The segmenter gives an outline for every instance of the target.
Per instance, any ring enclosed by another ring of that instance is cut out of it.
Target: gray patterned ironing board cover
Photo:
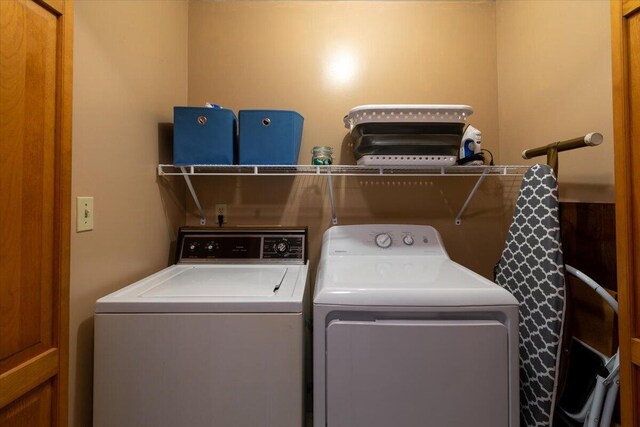
[[[550,166],[537,164],[531,167],[524,176],[502,257],[496,268],[495,282],[511,292],[519,302],[520,320],[519,326],[520,344],[520,409],[521,427],[549,427],[552,423],[556,396],[565,300],[564,268],[560,233],[559,208],[556,179]]]

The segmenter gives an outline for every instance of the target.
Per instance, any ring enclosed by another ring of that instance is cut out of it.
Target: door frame
[[[622,425],[631,427],[640,425],[640,414],[638,414],[640,366],[640,343],[638,327],[640,288],[640,269],[638,258],[640,254],[640,215],[637,202],[638,195],[633,193],[634,186],[638,187],[639,174],[638,167],[639,156],[632,151],[631,86],[629,76],[629,59],[640,52],[629,52],[628,19],[631,15],[640,13],[640,0],[611,0],[612,53],[613,111],[616,200],[616,238],[617,244],[619,319],[620,365],[620,392]],[[634,95],[640,98],[640,92]]]

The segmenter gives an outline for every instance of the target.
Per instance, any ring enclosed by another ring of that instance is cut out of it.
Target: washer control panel
[[[213,263],[217,262],[260,263],[281,263],[304,264],[307,260],[307,228],[268,228],[262,229],[183,227],[179,233],[177,249],[176,263]]]

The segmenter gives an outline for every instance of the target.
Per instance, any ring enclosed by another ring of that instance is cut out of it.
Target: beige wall
[[[333,145],[339,163],[354,163],[342,118],[353,106],[375,103],[448,103],[469,104],[476,108],[470,122],[483,131],[483,142],[489,149],[498,150],[497,75],[495,5],[493,1],[433,2],[215,2],[189,1],[189,105],[202,105],[207,100],[235,110],[257,108],[290,109],[298,111],[305,117],[303,141],[299,162],[308,165],[312,146]],[[454,219],[475,181],[436,178],[396,179],[350,179],[336,179],[336,194],[340,223],[408,223],[431,224],[439,227],[452,257],[488,276],[501,250],[506,226],[502,200],[503,195],[497,179],[484,185],[480,194],[472,203],[462,226],[454,226]],[[326,181],[316,178],[268,178],[225,179],[205,178],[195,181],[210,218],[215,218],[211,209],[217,203],[229,203],[230,224],[294,224],[310,226],[312,262],[317,260],[322,233],[330,223]],[[352,77],[335,72],[336,57],[339,63],[354,65]],[[187,221],[196,225],[198,217],[190,215]],[[194,212],[193,202],[189,201],[190,213]]]
[[[70,360],[70,426],[91,426],[93,339],[93,310],[96,299],[167,265],[169,245],[184,217],[184,189],[157,180],[154,168],[164,153],[159,123],[172,121],[172,105],[186,102],[187,83],[187,3],[182,1],[77,1],[75,6],[73,155],[73,173],[72,190],[75,210],[75,196],[95,196],[95,230],[77,234],[73,225],[71,241]]]
[[[70,426],[91,425],[92,350],[93,310],[95,299],[169,264],[169,245],[181,223],[197,224],[194,206],[179,181],[156,178],[154,168],[159,160],[170,162],[163,122],[172,122],[172,105],[201,105],[208,100],[236,110],[247,108],[290,108],[306,116],[300,163],[308,163],[312,145],[332,145],[340,163],[353,163],[341,118],[351,107],[365,103],[468,103],[476,108],[470,122],[483,130],[484,144],[505,163],[525,164],[518,154],[524,148],[598,129],[606,136],[604,146],[560,155],[562,194],[582,200],[608,200],[613,184],[608,3],[604,1],[537,2],[519,1],[371,2],[221,2],[147,1],[76,1],[75,39],[73,196],[95,196],[95,231],[72,235],[71,295]],[[488,277],[501,251],[518,179],[487,178],[466,212],[461,226],[454,226],[454,218],[476,180],[465,178],[337,178],[335,184],[340,223],[430,223],[440,229],[452,258]],[[312,261],[317,261],[321,236],[330,221],[326,180],[315,177],[281,178],[198,178],[193,181],[212,220],[214,203],[228,203],[231,225],[292,224],[310,225]],[[351,81],[342,81],[331,66],[336,57],[355,66]]]
[[[477,178],[399,178],[335,177],[334,181],[338,217],[341,224],[383,223],[427,224],[436,227],[441,233],[450,256],[455,260],[487,277],[492,277],[492,270],[502,251],[507,227],[507,219],[511,217],[511,206],[502,202],[503,198],[512,199],[519,184],[519,178],[488,178],[463,216],[462,225],[456,227],[454,219]],[[209,218],[213,223],[215,203],[229,204],[230,225],[309,225],[310,241],[311,274],[314,278],[323,233],[330,225],[330,212],[326,178],[312,177],[223,177],[195,179],[194,183]],[[199,220],[190,201],[188,224],[197,225]]]
[[[588,202],[613,202],[613,153],[610,26],[610,4],[607,0],[533,1],[498,0],[496,5],[497,25],[500,159],[502,163],[521,164],[545,162],[544,158],[528,161],[522,159],[520,154],[522,150],[560,140],[569,139],[597,130],[604,135],[604,143],[598,147],[579,150],[560,154],[559,169],[560,195],[565,200]]]
[[[203,105],[206,100],[235,110],[256,108],[293,109],[305,116],[303,144],[299,162],[307,164],[310,160],[310,150],[315,145],[330,145],[338,152],[346,132],[341,119],[355,105],[381,103],[447,103],[472,105],[476,111],[469,121],[483,131],[484,142],[489,149],[498,147],[495,5],[493,1],[431,2],[400,1],[380,2],[344,1],[281,2],[231,1],[225,2],[189,1],[189,105]],[[350,80],[335,64],[352,64],[353,71]],[[340,163],[353,163],[350,153],[337,159]]]
[[[339,163],[354,162],[341,118],[354,106],[366,103],[466,103],[476,108],[470,122],[483,131],[483,146],[492,150],[501,164],[529,164],[519,156],[522,149],[595,131],[603,132],[605,143],[599,147],[560,154],[561,197],[566,200],[612,202],[613,186],[611,92],[608,1],[323,2],[216,2],[191,0],[189,8],[189,105],[214,102],[235,110],[247,108],[282,108],[298,110],[306,119],[299,163],[307,163],[313,145],[333,145]],[[422,178],[409,183],[386,179],[343,179],[336,182],[340,223],[373,222],[410,222],[438,224],[453,258],[489,277],[501,249],[518,183],[514,181],[487,180],[471,204],[467,220],[458,228],[451,224],[473,182]],[[308,224],[312,231],[312,255],[318,253],[320,236],[329,223],[325,183],[310,179],[227,179],[222,186],[208,178],[195,182],[207,208],[221,202],[230,204],[230,224],[262,224],[283,223]],[[334,59],[353,65],[350,79],[335,78]],[[190,197],[188,222],[198,223]]]

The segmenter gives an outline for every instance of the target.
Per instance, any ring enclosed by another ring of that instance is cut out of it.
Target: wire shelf
[[[184,178],[201,217],[200,223],[205,226],[206,218],[198,197],[190,179],[193,176],[322,176],[327,178],[332,215],[332,224],[338,224],[335,204],[332,180],[334,176],[398,177],[454,177],[458,176],[479,177],[477,181],[455,219],[456,224],[460,226],[463,214],[481,184],[486,177],[516,177],[523,176],[530,166],[523,165],[475,166],[420,167],[416,166],[391,166],[337,165],[320,166],[310,165],[197,165],[179,166],[168,164],[159,164],[157,170],[158,176],[180,176]]]
[[[254,175],[267,176],[324,176],[328,175],[337,176],[390,176],[401,177],[430,176],[522,176],[530,166],[523,165],[473,166],[449,166],[445,167],[413,166],[392,166],[331,165],[327,166],[303,165],[200,165],[178,166],[167,164],[159,164],[158,169],[158,176],[185,176],[250,176]]]

